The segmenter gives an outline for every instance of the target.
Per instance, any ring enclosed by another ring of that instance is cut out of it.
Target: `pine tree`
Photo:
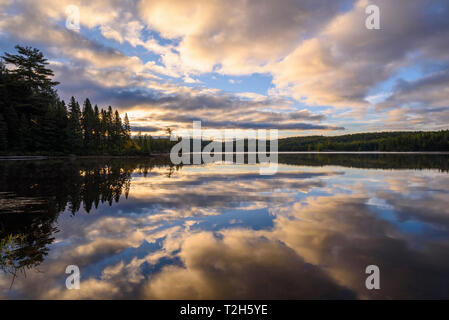
[[[126,112],[124,119],[124,132],[126,139],[129,139],[131,136],[131,128],[128,116],[128,115]]]
[[[80,107],[77,101],[72,96],[69,106],[69,116],[67,129],[68,145],[68,149],[71,153],[76,154],[81,153],[83,146],[83,133],[81,123],[81,112]]]
[[[106,140],[106,149],[108,152],[112,152],[113,150],[113,132],[114,134],[113,127],[113,113],[112,108],[110,105],[106,113],[105,123],[107,139]]]
[[[97,105],[95,105],[94,110],[93,126],[94,136],[94,148],[96,152],[100,152],[101,150],[101,124],[100,113],[99,109]]]
[[[107,150],[107,124],[106,122],[107,118],[107,114],[105,110],[103,109],[101,109],[100,114],[100,147],[101,153],[105,153]]]
[[[54,88],[58,83],[52,80],[53,75],[53,71],[47,68],[48,63],[41,52],[37,49],[26,47],[16,46],[17,54],[12,54],[6,53],[3,57],[4,61],[13,68],[7,70],[3,68],[2,73],[6,78],[6,97],[1,103],[4,107],[4,117],[8,125],[8,140],[10,145],[13,145],[15,150],[22,151],[45,151],[49,145],[43,128],[48,128],[50,124],[45,122],[54,110],[50,110],[59,102],[56,91]]]
[[[93,129],[94,125],[94,112],[92,108],[92,106],[89,99],[86,99],[83,106],[82,119],[82,124],[84,135],[84,146],[87,152],[90,153],[93,151],[94,147],[94,133]]]
[[[37,49],[29,47],[16,46],[17,54],[12,54],[6,53],[3,57],[4,61],[9,64],[14,65],[15,68],[9,72],[16,86],[20,86],[25,87],[21,89],[22,99],[22,105],[20,106],[24,112],[37,116],[43,116],[46,112],[49,105],[57,100],[57,95],[54,87],[59,84],[51,79],[54,75],[53,71],[47,68],[48,63],[41,52]]]
[[[57,128],[57,144],[55,150],[62,152],[68,152],[68,123],[69,121],[67,108],[64,101],[60,101],[57,105],[56,114],[55,113],[56,118]]]
[[[124,139],[123,138],[123,128],[121,119],[118,111],[116,109],[114,116],[114,129],[113,133],[114,147],[117,151],[121,152],[123,147],[122,143]]]
[[[15,65],[16,69],[12,70],[11,74],[15,75],[35,90],[43,91],[49,94],[55,94],[53,87],[60,83],[50,80],[54,75],[53,71],[45,67],[49,64],[47,59],[45,59],[42,52],[35,48],[18,46],[15,47],[19,54],[14,55],[7,53],[3,57],[4,61],[9,64]]]

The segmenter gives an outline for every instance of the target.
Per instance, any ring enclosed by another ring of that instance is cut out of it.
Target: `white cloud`
[[[98,97],[113,96],[119,105],[125,108],[144,108],[158,111],[165,95],[184,96],[178,102],[201,102],[194,97],[208,94],[217,95],[220,90],[200,86],[198,78],[202,73],[215,72],[227,75],[244,75],[263,73],[272,76],[274,86],[268,90],[266,98],[253,93],[237,94],[232,97],[244,101],[219,104],[211,98],[206,101],[209,105],[196,105],[194,117],[202,117],[218,125],[217,119],[205,110],[220,107],[224,125],[233,120],[247,126],[244,115],[232,109],[228,111],[230,105],[247,106],[244,99],[261,102],[281,96],[295,99],[309,106],[331,106],[336,119],[342,110],[355,109],[352,114],[365,117],[363,121],[371,121],[375,118],[369,104],[379,103],[375,113],[388,113],[393,108],[403,108],[392,114],[395,120],[401,112],[412,116],[417,126],[431,120],[434,128],[444,127],[448,103],[443,79],[416,84],[416,92],[400,86],[391,89],[391,96],[372,94],[373,88],[396,75],[398,71],[432,62],[441,70],[448,70],[449,5],[441,0],[343,0],[284,0],[280,1],[262,0],[139,0],[109,0],[91,1],[73,0],[11,1],[1,0],[0,30],[8,41],[15,41],[39,47],[65,63],[58,75],[71,78],[70,73],[77,72],[77,78],[88,79],[88,85],[77,90],[85,94],[99,88]],[[98,31],[107,39],[151,52],[157,58],[145,61],[140,54],[127,54],[100,44],[91,33]],[[82,33],[74,33],[64,28],[65,8],[70,4],[79,5]],[[381,30],[366,30],[365,25],[365,7],[373,2],[381,8]],[[252,107],[249,112],[255,123],[268,115],[263,108]],[[286,106],[285,102],[269,104],[275,119]],[[163,79],[169,77],[197,87],[191,88]],[[81,86],[73,81],[62,92]],[[141,100],[153,93],[163,99]],[[135,103],[128,103],[131,92],[136,92]],[[142,89],[150,90],[151,94],[140,94]],[[280,125],[289,128],[290,122],[286,121]],[[180,111],[186,110],[182,105],[178,105]]]

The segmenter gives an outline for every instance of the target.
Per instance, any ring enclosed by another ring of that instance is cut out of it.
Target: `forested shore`
[[[152,153],[168,152],[173,144],[168,139],[154,139],[150,136],[142,135],[131,137],[131,128],[127,114],[122,115],[110,106],[104,108],[94,105],[87,97],[81,105],[73,96],[67,104],[58,96],[56,87],[59,83],[52,80],[54,75],[53,71],[47,67],[48,61],[39,50],[34,48],[17,46],[17,54],[5,53],[0,62],[0,155],[49,155],[53,156],[68,155],[88,156],[97,155],[148,155]]]
[[[293,137],[279,140],[279,151],[374,151],[397,152],[424,152],[449,151],[449,130],[444,130],[440,131],[399,132],[382,132],[351,134],[331,137],[325,136]]]

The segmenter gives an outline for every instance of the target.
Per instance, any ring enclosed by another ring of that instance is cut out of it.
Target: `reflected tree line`
[[[28,161],[0,161],[0,269],[15,276],[20,272],[36,267],[43,262],[49,251],[49,246],[55,239],[55,234],[58,230],[55,224],[60,213],[68,212],[74,215],[83,208],[87,213],[103,203],[112,204],[119,202],[121,197],[128,197],[132,173],[136,172],[146,175],[156,166],[168,166],[167,176],[180,168],[169,165],[166,158],[156,158],[147,160],[123,159],[95,160],[88,159],[72,161],[68,160]]]
[[[156,167],[164,167],[168,177],[180,170],[181,166],[173,166],[168,157],[146,158],[70,159],[35,161],[0,161],[0,269],[15,276],[19,272],[36,267],[43,262],[49,251],[49,245],[53,243],[57,232],[56,222],[59,215],[63,212],[74,215],[81,209],[88,213],[103,203],[111,206],[123,197],[127,198],[129,193],[132,173],[146,176]],[[320,166],[335,165],[348,167],[386,169],[437,169],[444,172],[449,172],[449,155],[431,155],[415,154],[411,155],[371,154],[279,154],[279,163],[301,166]]]
[[[330,154],[318,153],[316,154],[279,154],[279,163],[294,165],[309,166],[340,166],[356,168],[377,169],[410,169],[414,170],[431,169],[435,169],[444,172],[449,172],[449,155],[441,154]]]

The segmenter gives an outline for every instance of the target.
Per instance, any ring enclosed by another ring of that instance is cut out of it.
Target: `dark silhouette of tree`
[[[5,151],[7,148],[8,142],[7,138],[8,128],[6,123],[2,114],[0,114],[0,151]]]
[[[81,112],[80,107],[77,101],[72,96],[69,106],[69,112],[67,129],[68,143],[68,149],[70,153],[77,154],[81,153],[83,146],[83,132],[81,124]]]
[[[130,138],[131,136],[131,128],[130,123],[127,112],[125,115],[124,122],[124,133],[126,138]]]
[[[94,110],[94,119],[93,128],[94,136],[93,140],[95,148],[97,152],[101,152],[101,134],[102,134],[101,130],[101,126],[100,111],[97,105],[95,105]]]
[[[116,110],[114,114],[113,127],[113,132],[112,137],[113,141],[114,151],[119,153],[122,151],[123,133],[124,132],[122,122],[119,114]]]
[[[368,133],[355,134],[332,137],[319,136],[301,137],[294,137],[279,140],[279,151],[449,151],[449,130],[429,132],[390,132]]]
[[[130,159],[95,160],[89,159],[74,161],[60,160],[15,162],[11,161],[0,162],[0,196],[2,203],[0,210],[0,270],[16,275],[19,271],[23,271],[38,266],[45,258],[49,250],[48,246],[55,240],[54,235],[58,231],[56,222],[58,217],[62,212],[67,211],[73,215],[78,213],[82,208],[88,213],[101,204],[112,205],[120,201],[122,196],[128,197],[130,186],[131,175],[134,171],[143,172],[150,172],[154,166],[171,166],[167,159],[163,160],[158,158],[144,160]]]
[[[90,100],[87,98],[84,103],[83,107],[82,116],[82,121],[81,119],[84,136],[84,145],[85,151],[86,149],[88,153],[92,153],[94,150],[94,132],[95,118],[93,109]]]
[[[42,52],[35,48],[18,46],[15,47],[19,53],[15,55],[7,53],[3,56],[4,61],[17,67],[11,71],[11,75],[15,76],[31,87],[31,89],[35,90],[41,93],[44,92],[54,96],[55,92],[53,87],[60,83],[50,80],[54,75],[53,71],[45,67],[49,64],[47,59],[45,59]]]

